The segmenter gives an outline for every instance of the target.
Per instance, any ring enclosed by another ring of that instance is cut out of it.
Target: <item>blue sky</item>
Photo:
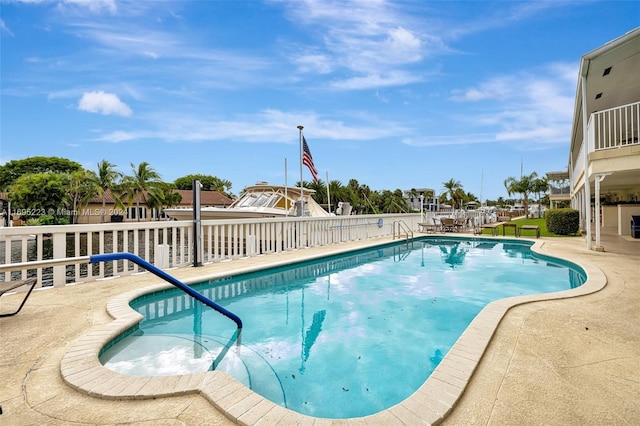
[[[261,179],[277,185],[286,181],[291,185],[300,179],[298,124],[302,126],[321,179],[338,180],[345,184],[353,178],[375,190],[428,187],[443,192],[443,182],[456,178],[468,192],[484,200],[507,196],[503,181],[508,177],[566,169],[580,56],[640,25],[640,1],[459,2],[397,1],[138,1],[97,0],[29,1],[0,0],[1,70],[0,163],[37,155],[67,157],[94,171],[102,158],[116,164],[121,172],[131,173],[130,163],[150,162],[166,182],[196,172],[232,181],[234,194]],[[303,180],[313,179],[305,167]]]

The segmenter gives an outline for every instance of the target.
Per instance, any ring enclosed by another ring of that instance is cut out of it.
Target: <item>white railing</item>
[[[565,185],[557,186],[559,185],[554,185],[550,183],[549,186],[549,191],[550,195],[570,195],[571,193],[571,189],[569,184]]]
[[[61,286],[142,272],[138,266],[127,260],[88,264],[85,257],[97,254],[124,252],[132,253],[161,268],[186,266],[193,263],[193,234],[191,221],[138,222],[79,225],[0,227],[0,282],[38,277],[38,287]],[[281,218],[202,221],[203,231],[203,262],[207,263],[318,246],[322,246],[383,236],[392,236],[394,220],[402,220],[414,231],[420,219],[420,214],[385,214],[378,215],[340,216],[316,218]],[[72,265],[38,266],[37,262],[75,257],[84,259]],[[33,263],[33,267],[22,266],[15,271],[11,264]]]
[[[594,137],[594,144],[592,148],[597,151],[598,150],[617,148],[632,145],[636,145],[640,143],[639,125],[640,121],[640,102],[593,113],[589,122],[589,133],[593,133]]]
[[[585,164],[584,152],[585,148],[585,143],[582,143],[578,154],[575,158],[574,167],[573,165],[571,177],[572,191],[574,191],[579,179],[582,174],[584,170]]]
[[[572,169],[571,181],[574,186],[573,190],[584,170],[585,166],[585,145],[588,149],[588,154],[598,151],[621,148],[623,147],[640,144],[640,102],[630,104],[593,113],[590,117],[587,128],[587,132],[581,145],[579,154],[575,159],[575,163]],[[587,141],[586,145],[583,141]]]

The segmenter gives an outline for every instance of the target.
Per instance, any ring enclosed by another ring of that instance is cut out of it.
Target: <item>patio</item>
[[[595,265],[605,273],[609,284],[597,293],[576,298],[532,303],[512,308],[504,317],[461,399],[443,423],[452,425],[519,424],[577,425],[632,424],[640,417],[640,369],[640,282],[637,278],[637,265],[640,260],[640,241],[630,241],[605,232],[601,237],[605,252],[586,251],[584,237],[556,238],[541,238],[544,253]],[[15,425],[117,424],[193,424],[224,425],[233,423],[199,394],[190,394],[152,400],[104,400],[80,393],[64,384],[60,376],[60,361],[72,343],[85,334],[92,327],[111,321],[105,310],[106,303],[118,294],[158,282],[150,273],[34,292],[19,315],[0,320],[2,330],[0,402],[2,423]],[[172,274],[182,280],[206,274],[208,270],[238,271],[249,266],[265,265],[290,259],[330,253],[338,247],[342,249],[390,240],[386,238],[314,248],[218,263],[200,268],[187,267],[173,270]],[[21,294],[2,297],[2,307],[8,309],[22,298]],[[315,424],[342,424],[346,422],[323,420]]]

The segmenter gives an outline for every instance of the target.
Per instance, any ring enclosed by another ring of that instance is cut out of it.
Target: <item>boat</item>
[[[201,207],[201,220],[224,219],[255,218],[284,217],[316,217],[333,216],[319,205],[312,197],[316,190],[304,188],[296,187],[276,185],[271,185],[266,182],[258,182],[254,185],[245,187],[240,197],[235,200],[229,207]],[[168,208],[163,211],[173,220],[193,220],[193,207],[184,208]]]

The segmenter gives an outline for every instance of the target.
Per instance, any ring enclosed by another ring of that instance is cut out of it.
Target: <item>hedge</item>
[[[557,209],[547,210],[545,213],[545,221],[548,231],[558,235],[569,235],[576,234],[579,230],[579,211],[569,208],[565,208],[563,209]]]

